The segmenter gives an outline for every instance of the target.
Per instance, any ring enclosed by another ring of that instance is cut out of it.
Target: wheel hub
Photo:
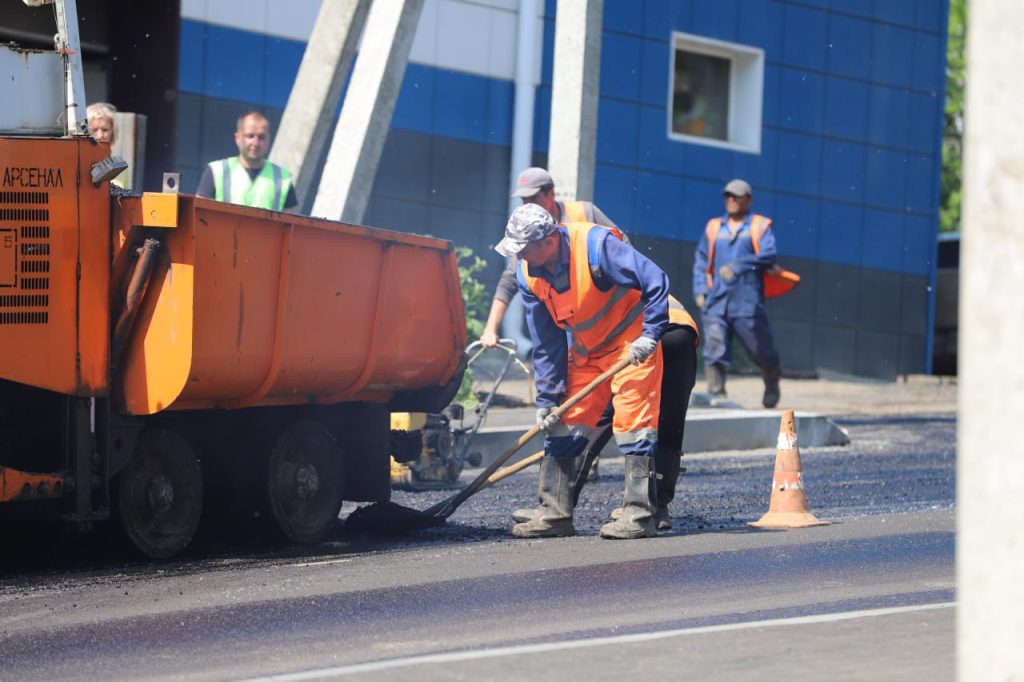
[[[146,491],[149,504],[153,511],[158,514],[164,514],[173,506],[174,500],[174,489],[170,478],[164,474],[158,474],[149,480]]]
[[[294,478],[294,488],[296,496],[300,499],[304,500],[308,500],[314,497],[319,489],[320,483],[318,472],[315,466],[307,462],[296,467]]]

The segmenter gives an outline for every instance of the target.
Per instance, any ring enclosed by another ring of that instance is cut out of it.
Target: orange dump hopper
[[[122,387],[125,412],[137,415],[173,410],[356,401],[410,405],[409,397],[441,388],[459,378],[466,333],[455,252],[448,241],[297,216],[288,216],[186,196],[166,195],[119,199],[114,211],[115,247],[114,284],[129,280],[143,236],[161,242],[139,313],[122,348],[112,343],[113,385]]]

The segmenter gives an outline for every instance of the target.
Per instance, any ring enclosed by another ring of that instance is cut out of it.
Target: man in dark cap
[[[512,197],[520,197],[524,204],[536,204],[549,212],[556,223],[586,222],[612,228],[616,227],[615,223],[594,204],[588,201],[572,201],[560,202],[555,199],[554,179],[544,168],[530,167],[520,173]],[[496,288],[487,320],[480,341],[486,347],[494,347],[497,343],[500,325],[516,294],[515,258],[509,260]]]
[[[727,367],[732,364],[731,341],[734,333],[751,359],[761,370],[764,382],[763,406],[773,408],[780,399],[780,370],[779,355],[774,346],[766,312],[763,280],[765,271],[773,265],[777,255],[775,239],[770,218],[749,212],[753,199],[751,186],[745,180],[733,179],[723,189],[725,215],[709,220],[697,245],[693,271],[693,290],[696,303],[702,310],[703,351],[709,392],[714,396],[726,396],[725,378]]]

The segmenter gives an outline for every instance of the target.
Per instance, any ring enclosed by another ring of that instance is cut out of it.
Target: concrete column
[[[336,109],[363,27],[370,0],[322,0],[322,4],[287,104],[269,156],[270,160],[292,172],[300,206],[305,205],[327,138],[330,121]]]
[[[114,141],[111,145],[111,154],[119,156],[129,164],[127,169],[121,173],[119,177],[126,187],[138,192],[143,191],[146,164],[145,159],[147,117],[141,114],[122,112],[114,112],[114,128],[116,132]]]
[[[424,0],[388,0],[373,3],[370,8],[360,49],[332,141],[311,215],[360,224],[364,215],[402,81]]]
[[[535,95],[536,85],[539,79],[539,69],[538,48],[542,43],[539,19],[540,0],[519,0],[519,13],[517,25],[517,52],[515,76],[515,94],[509,187],[514,187],[518,174],[524,169],[532,165]],[[509,202],[509,214],[521,203],[520,198],[511,198]]]
[[[968,5],[967,86],[960,292],[957,506],[958,680],[1024,680],[1024,579],[1024,448],[1017,430],[1024,421],[1024,366],[1020,352],[1024,337],[1024,300],[1019,291],[1024,278],[1024,232],[1013,224],[1019,208],[1024,168],[1024,97],[1014,66],[1024,63],[1024,44],[1018,35],[1024,23],[1024,4],[1017,0],[971,0]]]
[[[603,10],[603,0],[560,0],[557,5],[555,30],[554,63],[548,169],[554,178],[557,198],[561,200],[593,200],[597,122],[597,110],[600,75],[600,53]]]

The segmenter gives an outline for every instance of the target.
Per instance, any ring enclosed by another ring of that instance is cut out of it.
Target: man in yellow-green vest
[[[211,162],[205,168],[196,192],[197,196],[253,207],[280,211],[295,212],[298,204],[290,172],[265,158],[270,146],[270,123],[264,115],[255,111],[250,111],[238,118],[234,138],[239,152],[238,156]]]

